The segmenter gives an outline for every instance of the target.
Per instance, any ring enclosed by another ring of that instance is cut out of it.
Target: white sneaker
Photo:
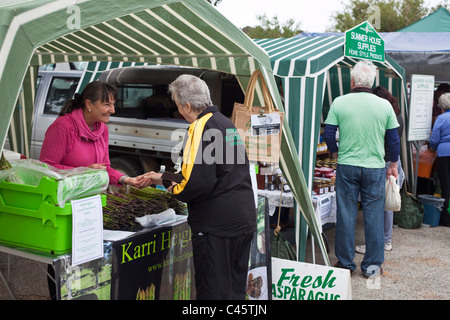
[[[356,253],[365,254],[366,250],[366,246],[365,245],[355,246],[355,251]],[[386,242],[384,245],[384,250],[386,251],[390,251],[392,250],[392,246],[391,242]]]
[[[355,251],[357,253],[364,254],[366,250],[366,246],[364,245],[359,245],[361,246],[356,246]]]
[[[391,242],[386,242],[384,246],[385,251],[390,251],[392,250],[392,246]]]

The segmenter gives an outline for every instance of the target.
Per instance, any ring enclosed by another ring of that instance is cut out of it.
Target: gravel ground
[[[378,281],[367,280],[362,274],[359,268],[363,255],[355,253],[355,258],[358,268],[352,275],[352,296],[354,300],[450,300],[450,275],[448,271],[450,264],[450,228],[442,227],[428,227],[424,225],[419,229],[413,229],[393,228],[393,250],[385,253],[384,274]],[[17,299],[26,300],[48,300],[49,296],[45,272],[47,265],[29,260],[9,255],[10,263],[10,285]],[[332,266],[337,260],[334,254],[334,228],[324,231],[329,241],[330,252],[329,256]],[[358,224],[356,230],[356,245],[364,244],[364,234],[361,213],[358,218]],[[0,269],[7,278],[8,275],[8,255],[0,252]],[[0,300],[12,299],[2,281],[0,279]],[[316,264],[324,264],[318,247],[316,247]],[[306,261],[311,263],[311,247],[308,243]],[[293,232],[293,228],[286,228],[286,236]]]
[[[450,227],[431,227],[424,225],[418,229],[406,229],[394,226],[392,239],[393,251],[385,251],[385,261],[383,265],[384,275],[376,281],[365,279],[359,267],[363,258],[362,254],[355,253],[355,261],[358,267],[352,276],[352,300],[450,300],[450,275],[448,271],[450,264]],[[329,257],[331,265],[338,261],[334,254],[334,242],[335,228],[325,231],[328,240],[330,249]],[[355,239],[356,245],[364,244],[364,234],[362,218],[362,212],[358,216]],[[324,264],[321,254],[317,246],[316,250],[316,263]],[[307,252],[306,262],[312,261],[310,256]],[[311,249],[310,244],[306,251]]]

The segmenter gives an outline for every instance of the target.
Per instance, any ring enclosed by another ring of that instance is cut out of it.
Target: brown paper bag
[[[235,102],[231,118],[239,133],[246,147],[247,155],[250,161],[257,161],[273,163],[279,163],[280,148],[282,133],[282,127],[284,114],[274,107],[272,99],[266,83],[260,70],[255,70],[252,74],[245,95],[244,104]],[[265,107],[253,106],[254,94],[258,78],[260,81],[263,94]]]

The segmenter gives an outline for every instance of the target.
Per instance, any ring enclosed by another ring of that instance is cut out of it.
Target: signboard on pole
[[[410,87],[411,91],[410,105],[409,128],[408,141],[412,141],[429,140],[432,127],[432,114],[434,91],[434,75],[411,75],[411,83]]]
[[[371,60],[381,62],[385,61],[385,42],[368,21],[367,21],[345,32],[345,44],[344,55],[348,57]]]

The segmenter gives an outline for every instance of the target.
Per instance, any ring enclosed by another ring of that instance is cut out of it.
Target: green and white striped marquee
[[[311,195],[312,189],[317,149],[321,126],[325,119],[334,98],[350,92],[350,71],[357,61],[351,58],[344,57],[344,36],[338,35],[330,35],[322,36],[302,34],[294,38],[282,39],[260,39],[255,41],[269,54],[273,71],[284,98],[284,108],[288,124],[298,153],[297,156],[305,178],[306,184]],[[407,99],[404,69],[386,54],[386,61],[382,63],[374,62],[378,69],[377,77],[375,85],[382,85],[388,89],[397,97],[401,107],[403,119],[407,119]],[[410,181],[414,183],[412,168],[412,156],[405,138],[402,138],[402,159],[403,167]],[[296,219],[296,229],[298,242],[303,243],[307,238],[306,225],[302,219]]]
[[[291,132],[298,151],[299,160],[309,189],[313,188],[312,183],[321,124],[325,119],[333,99],[346,93],[350,92],[350,71],[357,61],[351,58],[344,57],[344,37],[340,35],[325,36],[313,36],[284,39],[261,39],[256,41],[269,55],[274,73],[282,88],[284,99],[284,108]],[[386,55],[386,61],[382,63],[374,62],[378,69],[375,86],[381,85],[387,88],[398,100],[403,114],[403,118],[407,120],[407,98],[404,69],[396,63],[393,59]],[[412,159],[408,150],[406,140],[402,138],[402,153],[403,165],[407,173],[412,171]]]
[[[214,69],[235,74],[245,90],[252,71],[261,68],[277,108],[283,109],[268,54],[204,0],[101,0],[0,0],[0,15],[1,19],[0,38],[0,107],[2,114],[0,121],[0,140],[2,149],[8,128],[16,123],[12,115],[17,113],[25,134],[25,145],[29,145],[29,141],[36,82],[37,69],[41,65],[60,62],[87,61],[128,62],[179,65]],[[327,266],[329,261],[299,161],[294,141],[288,126],[285,121],[281,147],[280,165],[292,189],[293,194],[312,233],[318,242]],[[297,248],[303,247],[305,243],[297,243]]]

